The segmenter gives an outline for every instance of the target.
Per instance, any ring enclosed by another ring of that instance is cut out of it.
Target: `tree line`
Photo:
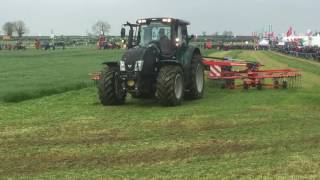
[[[24,22],[20,20],[17,21],[10,22],[6,22],[2,27],[3,32],[4,30],[5,35],[12,37],[14,33],[16,33],[20,39],[26,32],[27,34],[28,30]]]
[[[6,35],[12,37],[15,32],[20,39],[24,34],[25,34],[29,32],[29,31],[24,21],[18,20],[19,21],[6,22],[2,27],[2,29],[5,34]],[[105,21],[100,20],[96,22],[92,27],[93,34],[100,35],[105,35],[109,33],[111,27],[109,23]]]

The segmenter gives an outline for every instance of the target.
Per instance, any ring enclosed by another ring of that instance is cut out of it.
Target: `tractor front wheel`
[[[175,106],[181,104],[182,100],[183,100],[184,86],[183,72],[181,67],[174,65],[166,65],[168,66],[163,66],[160,70],[157,80],[156,95],[156,96],[161,104],[165,106]]]
[[[100,79],[98,82],[98,92],[99,98],[102,104],[106,106],[109,105],[121,105],[125,103],[125,101],[126,93],[122,92],[121,85],[119,81],[119,77],[118,72],[115,68],[113,68],[108,67],[102,71]]]

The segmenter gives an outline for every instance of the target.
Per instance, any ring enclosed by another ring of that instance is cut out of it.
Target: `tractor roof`
[[[189,25],[191,24],[187,21],[180,19],[171,18],[167,17],[161,17],[157,18],[146,18],[137,20],[137,24],[142,24],[153,21],[159,21],[161,22],[172,23],[185,25]]]

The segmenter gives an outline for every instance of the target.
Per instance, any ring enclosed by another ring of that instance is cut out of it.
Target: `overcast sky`
[[[1,27],[6,21],[23,20],[30,30],[30,35],[49,35],[52,29],[56,35],[85,35],[87,31],[91,31],[91,27],[96,21],[101,20],[108,21],[111,26],[111,35],[118,35],[121,27],[121,23],[128,21],[135,22],[136,19],[144,17],[161,17],[165,16],[181,18],[191,22],[190,31],[194,34],[199,34],[204,31],[210,34],[227,30],[231,30],[237,34],[245,35],[249,35],[254,31],[261,31],[268,28],[268,24],[272,24],[274,30],[278,33],[284,33],[292,25],[297,32],[305,32],[309,29],[314,30],[320,30],[320,0],[0,0],[0,23]]]

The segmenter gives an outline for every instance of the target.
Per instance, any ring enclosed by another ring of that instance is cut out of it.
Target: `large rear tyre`
[[[114,68],[107,67],[107,68],[102,71],[100,79],[98,82],[98,92],[99,98],[101,103],[106,106],[111,105],[121,105],[125,103],[125,101],[126,93],[122,92],[121,87],[121,85],[119,81],[119,76],[118,71]]]
[[[156,95],[156,96],[161,104],[165,106],[175,106],[181,104],[182,100],[183,100],[184,86],[183,72],[181,67],[173,65],[166,65],[168,66],[163,66],[160,70],[157,80]]]
[[[200,55],[195,55],[191,63],[191,75],[190,80],[188,83],[188,88],[187,86],[188,92],[185,93],[185,97],[188,99],[198,99],[203,97],[204,89],[204,82],[205,84],[204,77],[204,68],[202,63],[202,59]]]

